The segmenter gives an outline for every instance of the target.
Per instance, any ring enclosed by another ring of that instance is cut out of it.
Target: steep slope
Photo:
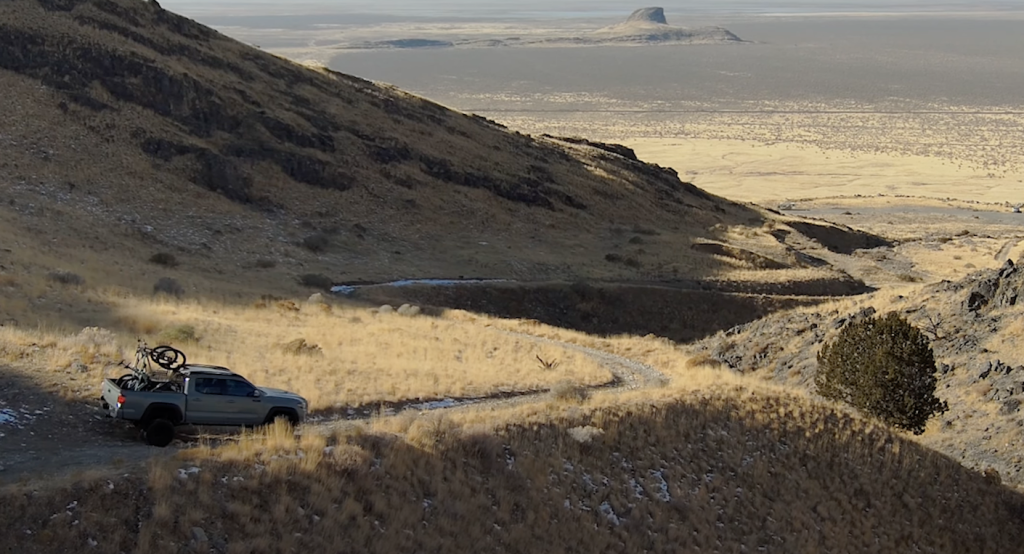
[[[945,281],[911,290],[883,291],[859,299],[821,305],[812,310],[800,309],[779,314],[723,332],[696,345],[696,349],[739,373],[757,375],[783,383],[813,388],[813,377],[817,368],[816,355],[821,345],[833,339],[847,322],[869,315],[897,311],[930,336],[939,370],[937,395],[948,402],[950,410],[932,421],[920,441],[977,470],[995,469],[1007,483],[1024,488],[1024,465],[1020,430],[1024,425],[1024,358],[1018,345],[1024,330],[1024,320],[1017,304],[1024,289],[1024,270],[1008,261],[1002,268],[978,272],[958,282]]]
[[[424,417],[406,423],[407,431],[362,430],[325,437],[308,432],[299,440],[279,431],[220,450],[201,449],[150,469],[147,476],[104,476],[72,486],[15,487],[0,493],[0,541],[13,552],[72,552],[90,545],[89,552],[424,552],[428,551],[547,552],[1007,552],[1018,550],[1024,531],[1020,524],[1022,497],[940,455],[855,418],[786,397],[751,393],[742,400],[708,391],[673,403],[629,406],[499,428],[495,433],[465,428],[455,419]]]
[[[144,263],[156,251],[171,253],[188,275],[206,274],[236,286],[280,287],[304,273],[319,273],[334,281],[419,276],[501,276],[526,280],[595,278],[624,279],[704,278],[732,270],[735,264],[711,252],[688,248],[697,236],[716,241],[734,227],[750,228],[751,244],[786,255],[762,229],[770,215],[710,195],[678,179],[676,172],[640,162],[630,150],[586,141],[527,137],[475,116],[458,113],[391,88],[322,69],[309,69],[231,40],[210,29],[141,0],[14,0],[0,3],[0,81],[3,85],[0,176],[5,224],[16,237],[10,266],[29,272],[62,265],[122,286],[148,286],[164,269]],[[627,243],[635,233],[659,237],[640,248]]]
[[[6,154],[0,181],[6,189],[56,200],[76,238],[105,231],[92,225],[77,228],[73,220],[85,216],[126,224],[152,241],[184,251],[237,261],[263,256],[281,261],[303,255],[288,248],[316,230],[332,237],[338,253],[370,274],[392,274],[399,265],[406,271],[512,273],[518,268],[502,261],[508,256],[525,258],[525,274],[565,272],[570,264],[545,252],[595,235],[610,222],[695,230],[758,215],[680,182],[673,172],[588,147],[533,139],[393,89],[335,73],[307,69],[239,43],[148,2],[133,0],[14,0],[0,4],[0,77],[4,84],[2,141]],[[592,265],[606,268],[601,252],[594,252]],[[453,261],[430,270],[430,258]],[[479,243],[497,240],[502,243],[485,249]]]

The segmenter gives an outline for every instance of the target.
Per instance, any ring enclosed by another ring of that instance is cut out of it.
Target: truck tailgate
[[[117,418],[120,414],[118,399],[121,395],[121,389],[115,384],[113,379],[108,379],[103,380],[101,398],[103,407],[109,417]]]

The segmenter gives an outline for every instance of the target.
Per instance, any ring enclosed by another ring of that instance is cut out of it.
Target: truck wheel
[[[169,421],[165,419],[155,419],[146,427],[145,434],[145,441],[150,445],[160,447],[165,447],[171,443],[175,436],[175,429],[173,424]]]
[[[297,426],[300,422],[296,412],[289,410],[271,412],[266,418],[265,425],[273,425],[278,420],[282,420],[286,421],[293,426]]]

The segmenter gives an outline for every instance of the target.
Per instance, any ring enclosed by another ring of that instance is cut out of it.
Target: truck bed
[[[154,403],[175,405],[180,409],[180,413],[184,414],[186,409],[186,394],[169,391],[156,391],[150,392],[129,390],[120,388],[113,379],[108,378],[103,381],[102,388],[102,404],[104,409],[110,417],[133,421],[141,420],[146,409]]]

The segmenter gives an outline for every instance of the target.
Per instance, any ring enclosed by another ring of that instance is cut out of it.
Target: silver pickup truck
[[[142,429],[147,443],[159,447],[167,446],[175,437],[175,426],[187,424],[226,426],[256,426],[284,418],[296,425],[306,417],[308,402],[299,395],[282,390],[257,387],[241,376],[223,367],[191,364],[176,370],[175,378],[178,382],[166,382],[145,391],[119,386],[119,380],[105,379],[102,385],[102,405],[110,417],[131,421]]]

